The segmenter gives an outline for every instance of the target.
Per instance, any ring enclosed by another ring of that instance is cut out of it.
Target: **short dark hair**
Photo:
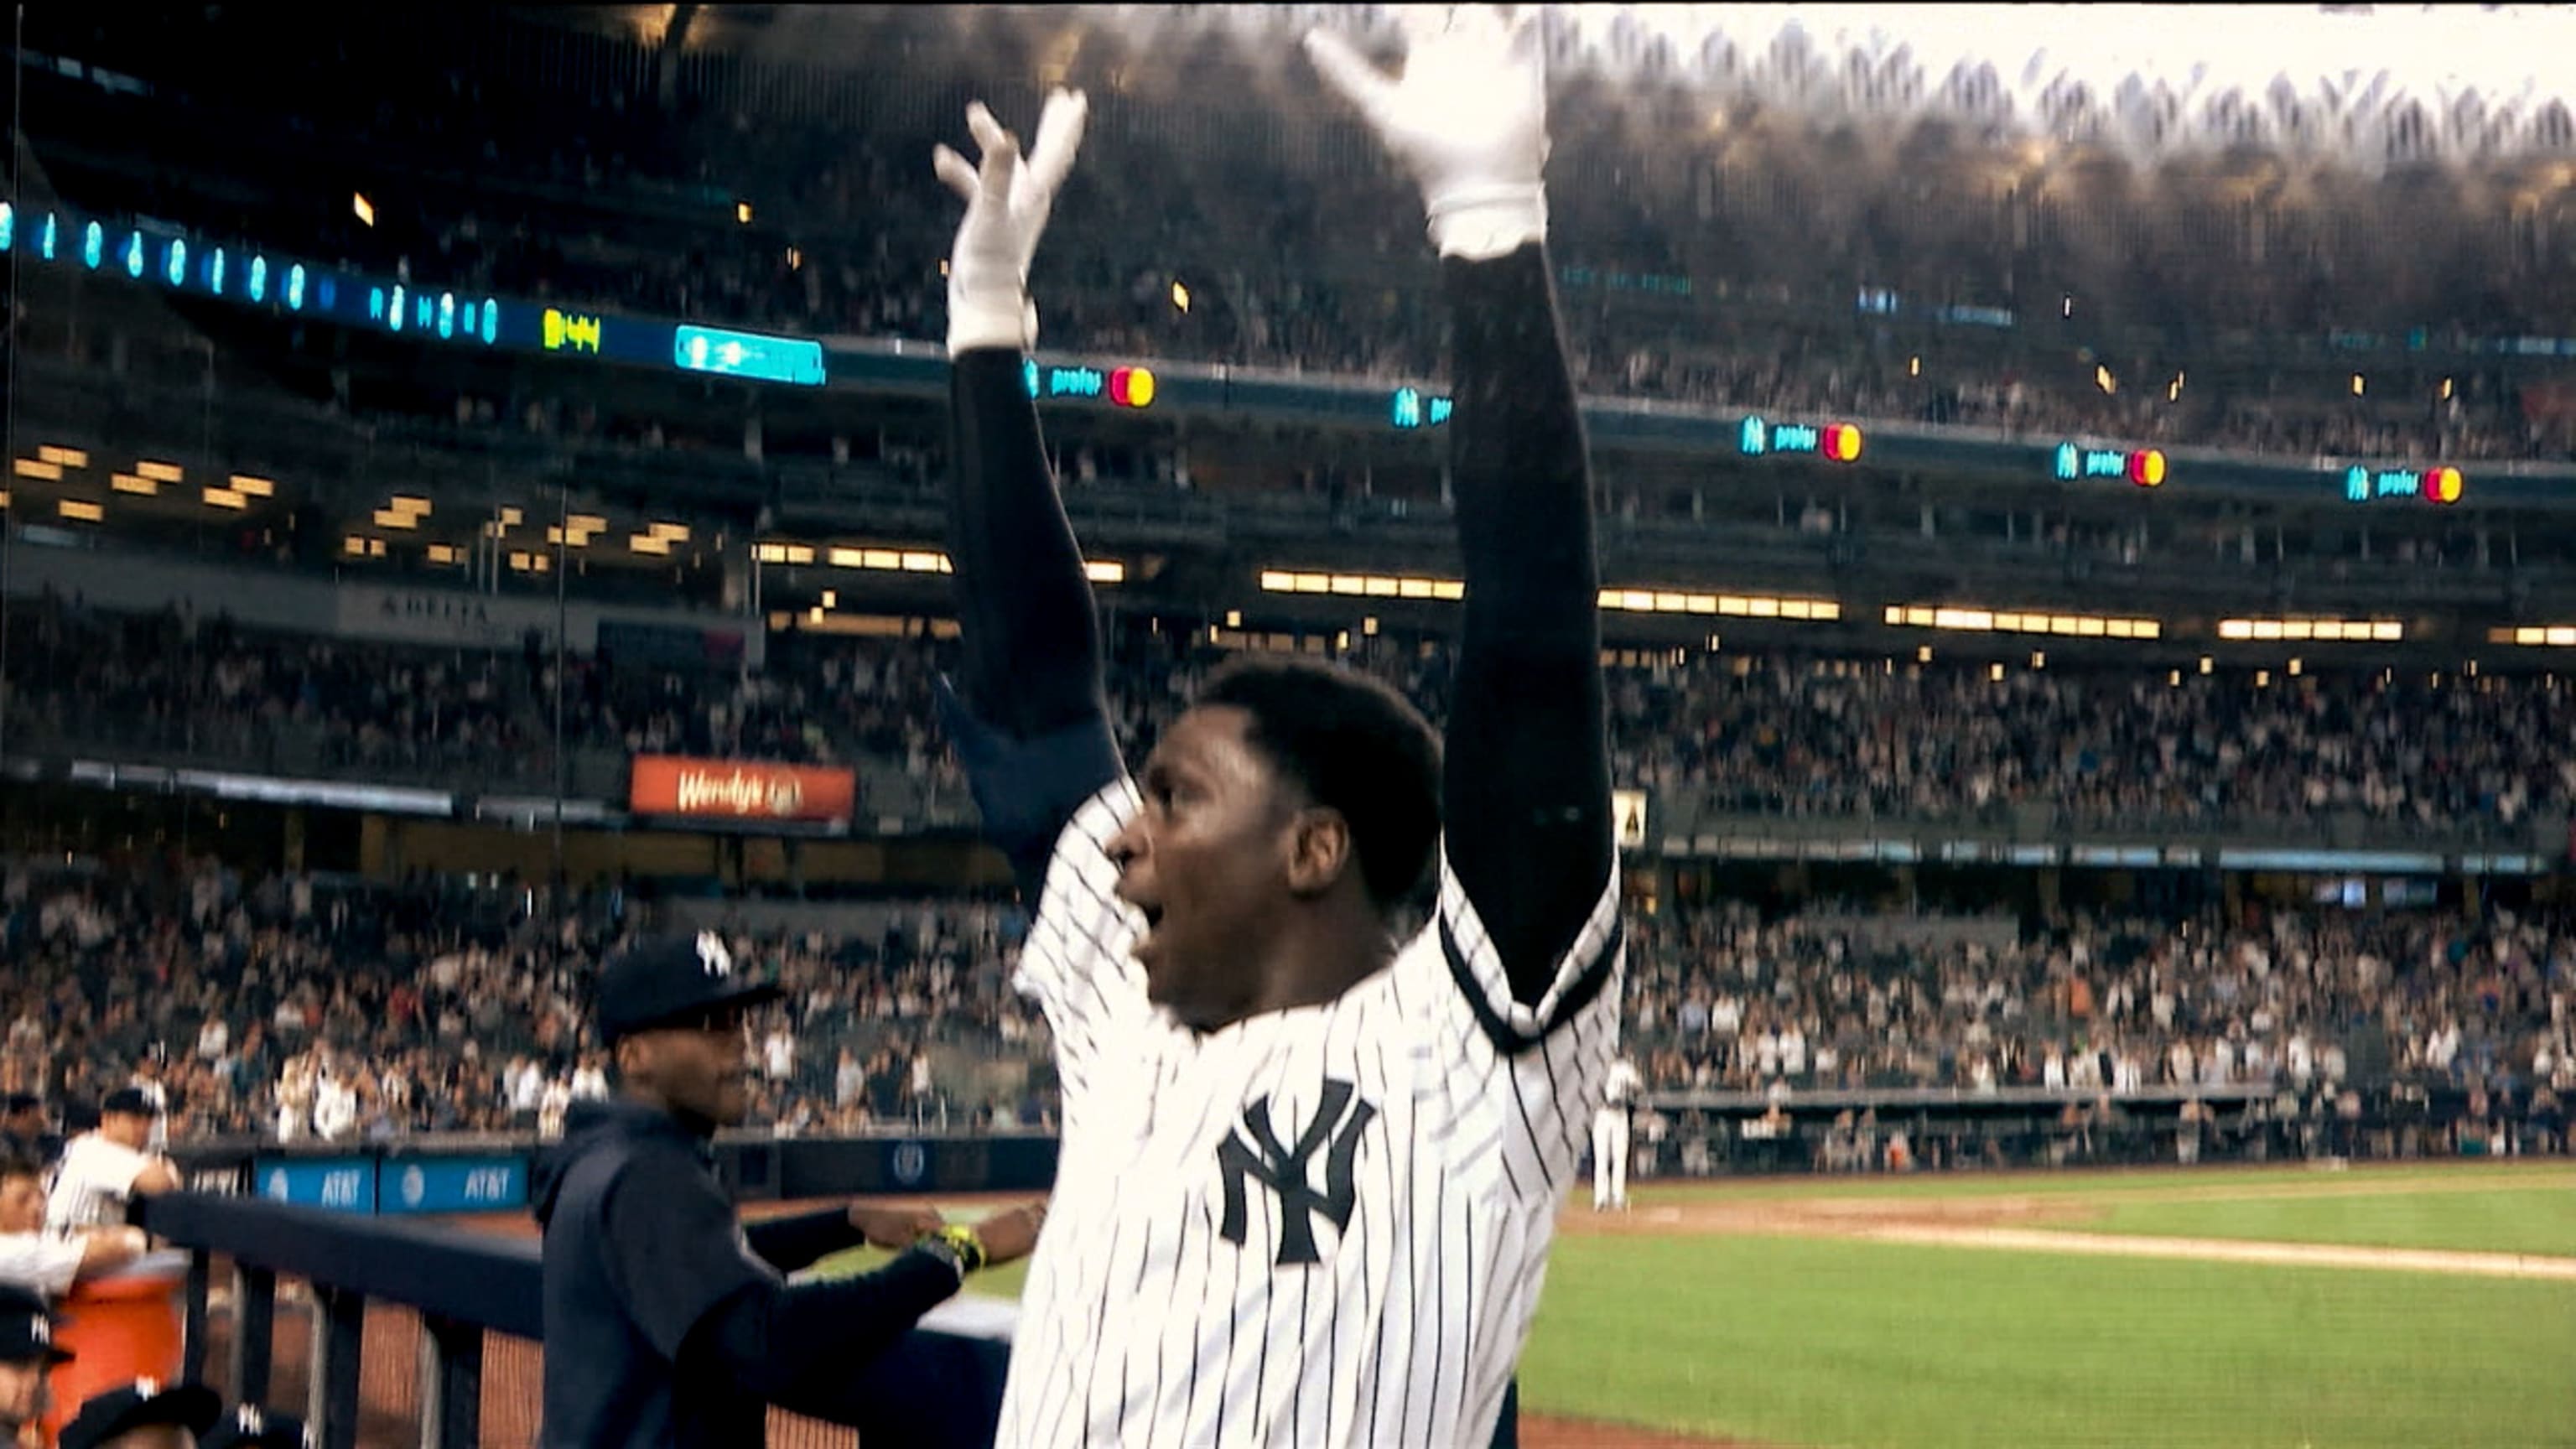
[[[151,1117],[161,1115],[160,1109],[150,1096],[138,1088],[128,1087],[109,1093],[100,1104],[101,1115],[125,1115]]]
[[[43,1107],[42,1099],[34,1094],[21,1092],[8,1094],[4,1104],[0,1104],[0,1115],[15,1115],[29,1111],[39,1110]]]
[[[1296,782],[1317,804],[1334,810],[1347,821],[1364,885],[1373,904],[1385,911],[1402,904],[1422,885],[1441,828],[1440,739],[1421,713],[1400,694],[1380,681],[1345,668],[1297,660],[1243,658],[1223,666],[1204,684],[1193,705],[1238,707],[1250,717],[1248,738],[1285,778]]]

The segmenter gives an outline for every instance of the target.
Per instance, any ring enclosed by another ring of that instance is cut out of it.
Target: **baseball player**
[[[173,1162],[147,1151],[160,1113],[147,1093],[129,1086],[110,1093],[102,1103],[98,1128],[71,1139],[55,1169],[48,1199],[46,1227],[61,1234],[122,1223],[131,1197],[177,1191],[185,1185]]]
[[[210,1429],[221,1414],[221,1400],[212,1388],[193,1383],[168,1384],[147,1378],[90,1397],[60,1433],[58,1449],[196,1449],[200,1436]]]
[[[539,1442],[550,1449],[735,1449],[764,1442],[768,1403],[791,1397],[810,1402],[818,1369],[854,1380],[889,1353],[925,1312],[955,1294],[970,1271],[1027,1253],[1037,1230],[1032,1209],[1003,1213],[974,1230],[944,1226],[933,1211],[857,1205],[742,1225],[715,1175],[707,1146],[715,1130],[741,1122],[748,1100],[746,1009],[779,996],[777,985],[739,974],[721,939],[712,933],[645,940],[611,961],[602,977],[595,1015],[614,1055],[620,1091],[614,1100],[581,1103],[569,1114],[564,1143],[538,1165],[534,1213],[543,1229],[544,1418]],[[844,1280],[789,1283],[784,1275],[860,1242],[907,1250],[876,1271]]]
[[[46,1198],[39,1171],[33,1164],[0,1158],[0,1283],[34,1292],[50,1301],[69,1293],[78,1277],[112,1271],[131,1263],[148,1249],[148,1238],[141,1228],[120,1224],[88,1228],[66,1233],[48,1233],[44,1226]]]
[[[1387,79],[1329,35],[1311,37],[1308,52],[1422,186],[1456,329],[1453,470],[1467,586],[1447,748],[1394,692],[1346,671],[1300,663],[1239,662],[1213,678],[1131,779],[1105,716],[1096,610],[1045,456],[1022,365],[1036,330],[1025,277],[1086,115],[1079,95],[1052,95],[1028,156],[980,104],[968,110],[980,164],[940,147],[935,170],[968,204],[949,268],[956,477],[951,537],[966,652],[960,692],[940,700],[992,836],[1010,857],[1035,915],[1015,980],[1053,1024],[1065,1101],[1059,1181],[1026,1287],[999,1440],[1015,1446],[1470,1446],[1492,1442],[1537,1302],[1552,1232],[1616,1043],[1623,951],[1611,824],[1588,460],[1558,328],[1545,244],[1543,89],[1537,35],[1475,6],[1417,25],[1403,79]],[[1437,881],[1430,924],[1399,940],[1395,922],[1428,877]]]
[[[1626,1186],[1630,1145],[1630,1103],[1642,1080],[1633,1062],[1623,1056],[1612,1063],[1603,1084],[1602,1103],[1594,1112],[1592,1138],[1594,1186],[1593,1203],[1594,1211],[1625,1210],[1628,1206]]]
[[[20,1287],[0,1285],[0,1444],[16,1444],[29,1428],[43,1419],[50,1405],[50,1374],[55,1367],[76,1356],[54,1345],[54,1320],[43,1297]]]
[[[199,1449],[318,1449],[318,1439],[301,1419],[289,1414],[268,1412],[254,1405],[243,1404],[223,1416],[200,1441]]]

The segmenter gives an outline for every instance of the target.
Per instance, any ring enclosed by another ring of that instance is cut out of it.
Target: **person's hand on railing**
[[[920,1205],[876,1205],[853,1202],[848,1209],[849,1220],[871,1246],[890,1249],[907,1248],[945,1225],[946,1219],[935,1209]]]
[[[1034,1249],[1046,1216],[1046,1201],[1041,1200],[991,1216],[977,1225],[975,1231],[985,1250],[987,1266],[996,1266],[1026,1257]]]

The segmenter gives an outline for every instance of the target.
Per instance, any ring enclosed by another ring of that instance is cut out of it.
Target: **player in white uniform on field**
[[[1594,1185],[1593,1206],[1596,1211],[1626,1208],[1630,1144],[1630,1116],[1634,1095],[1642,1083],[1634,1063],[1623,1057],[1613,1062],[1604,1080],[1601,1105],[1595,1111],[1593,1126]]]
[[[1097,610],[1048,470],[1022,368],[1036,326],[1024,279],[1083,122],[1079,97],[1051,97],[1029,157],[979,105],[968,116],[980,163],[940,148],[936,170],[969,204],[950,264],[957,481],[951,540],[966,651],[961,693],[941,701],[993,838],[1009,852],[1035,916],[1016,979],[1053,1024],[1065,1099],[1060,1175],[1023,1300],[999,1437],[1008,1446],[1485,1446],[1493,1439],[1537,1302],[1554,1225],[1615,1049],[1623,952],[1610,817],[1589,472],[1543,245],[1543,95],[1537,34],[1478,7],[1434,8],[1397,83],[1325,36],[1309,52],[1423,186],[1456,329],[1452,463],[1466,590],[1447,748],[1394,692],[1337,667],[1242,660],[1212,679],[1131,780],[1118,757],[1103,704]],[[1428,884],[1429,924],[1400,940],[1396,923]]]

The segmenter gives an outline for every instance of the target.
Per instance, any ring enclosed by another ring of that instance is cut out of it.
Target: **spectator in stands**
[[[10,1158],[32,1164],[41,1170],[50,1167],[61,1150],[61,1140],[49,1130],[42,1099],[33,1093],[10,1093],[0,1114],[0,1151]]]
[[[0,1283],[34,1292],[52,1301],[65,1295],[79,1276],[111,1271],[137,1259],[149,1245],[142,1229],[124,1225],[96,1227],[65,1234],[49,1233],[45,1227],[46,1197],[40,1170],[29,1161],[0,1161]]]
[[[50,1404],[49,1381],[52,1368],[73,1359],[75,1355],[54,1346],[53,1319],[44,1298],[12,1285],[0,1285],[0,1443],[15,1444],[45,1416]]]
[[[184,1184],[173,1162],[146,1152],[158,1114],[145,1094],[128,1086],[109,1095],[101,1105],[99,1126],[68,1143],[56,1172],[47,1207],[46,1227],[58,1233],[123,1224],[127,1203],[134,1196],[176,1191]]]
[[[128,1086],[141,1093],[151,1108],[152,1122],[150,1137],[144,1147],[154,1154],[166,1153],[168,1145],[168,1117],[171,1106],[169,1090],[163,1080],[163,1064],[156,1050],[147,1051],[137,1059]]]

